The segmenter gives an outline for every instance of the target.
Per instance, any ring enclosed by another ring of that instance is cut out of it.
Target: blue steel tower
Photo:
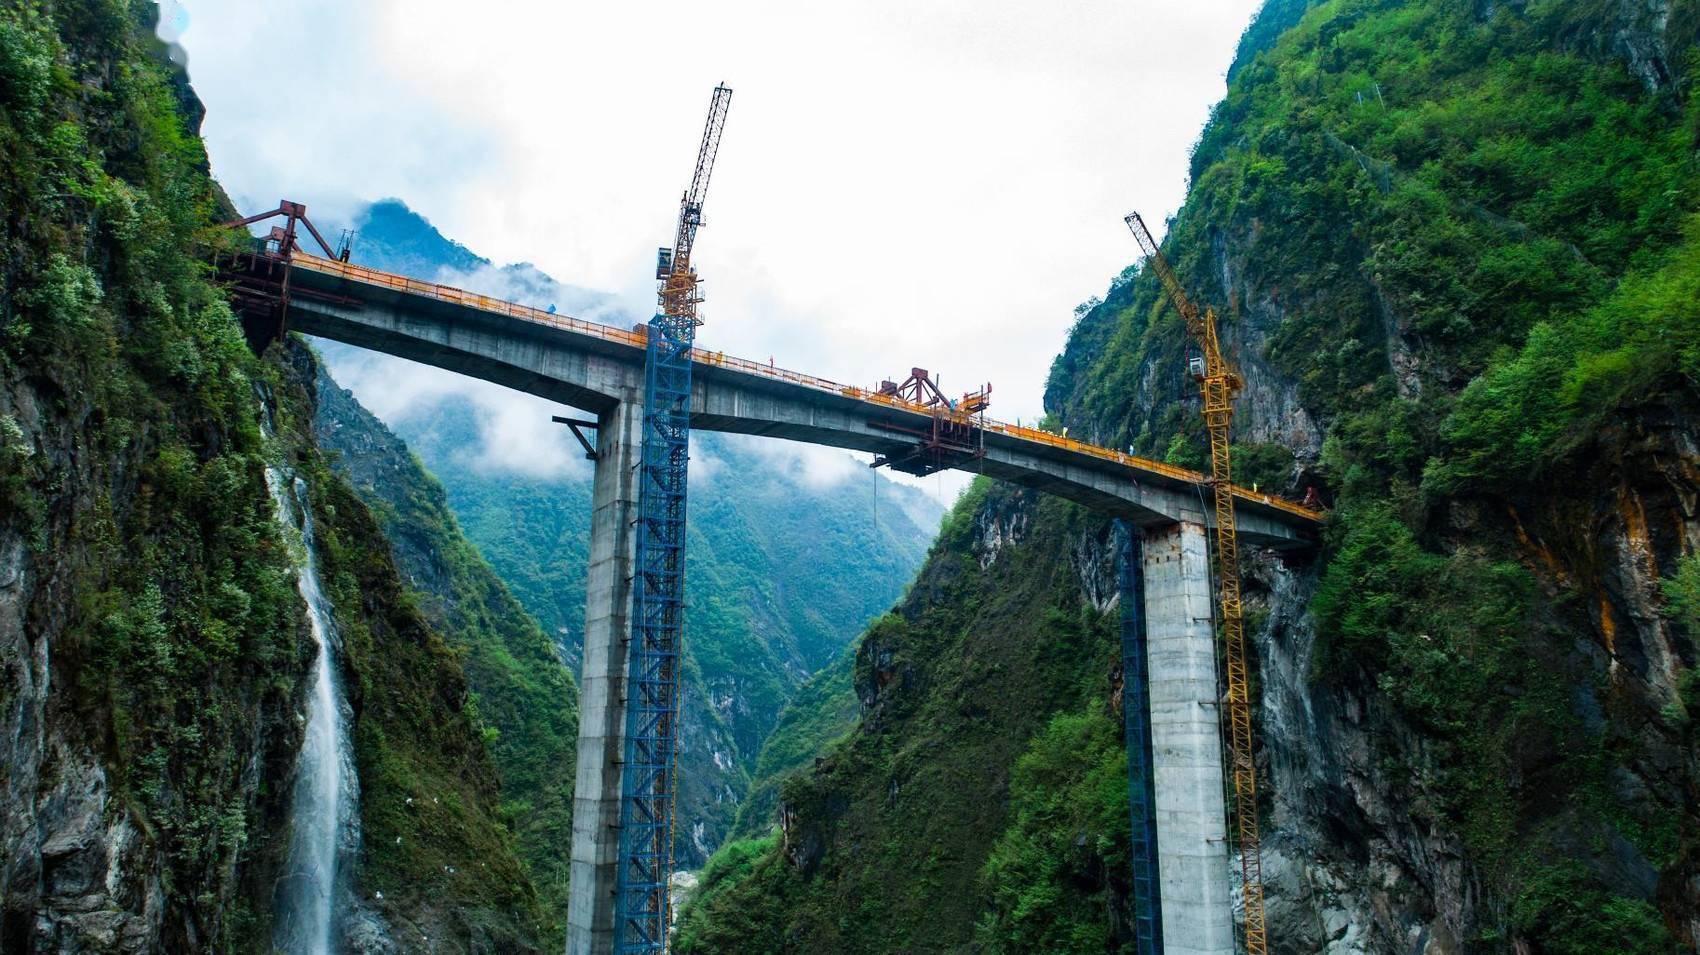
[[[1163,948],[1158,864],[1152,736],[1150,723],[1143,578],[1143,534],[1123,520],[1116,520],[1114,532],[1118,545],[1118,569],[1120,597],[1123,687],[1122,702],[1127,759],[1132,840],[1131,851],[1135,946],[1136,955],[1161,955]]]
[[[693,344],[700,298],[691,253],[732,90],[720,85],[714,91],[692,181],[682,200],[675,242],[671,249],[662,248],[658,257],[659,309],[648,328],[631,642],[629,646],[614,949],[615,953],[665,953],[671,918],[669,892],[672,858],[684,597],[687,475]]]

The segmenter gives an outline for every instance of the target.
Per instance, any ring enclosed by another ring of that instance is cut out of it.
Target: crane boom
[[[1193,304],[1138,213],[1129,213],[1124,219],[1203,353],[1202,366],[1194,370],[1202,392],[1211,456],[1211,477],[1216,523],[1215,567],[1226,673],[1230,763],[1235,793],[1233,820],[1240,854],[1244,889],[1244,930],[1247,955],[1267,955],[1267,943],[1261,865],[1261,840],[1257,809],[1257,777],[1254,757],[1240,575],[1232,486],[1230,432],[1233,401],[1243,381],[1222,354],[1213,309],[1206,307],[1202,312]]]
[[[691,261],[696,231],[703,224],[702,210],[728,111],[732,90],[722,84],[714,89],[690,185],[682,197],[674,244],[671,250],[661,250],[656,277],[660,283],[660,314],[676,325],[681,323],[698,324],[695,306],[701,301],[696,294],[698,279]]]

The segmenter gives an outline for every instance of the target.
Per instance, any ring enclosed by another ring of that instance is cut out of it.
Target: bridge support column
[[[1185,522],[1146,532],[1144,562],[1146,624],[1163,944],[1166,955],[1232,955],[1235,949],[1215,659],[1212,598],[1206,532],[1201,524]]]
[[[621,800],[620,762],[624,755],[626,679],[636,539],[633,525],[637,512],[643,405],[639,394],[628,394],[614,409],[599,415],[579,704],[579,724],[570,873],[571,879],[566,950],[569,955],[604,955],[612,951]]]

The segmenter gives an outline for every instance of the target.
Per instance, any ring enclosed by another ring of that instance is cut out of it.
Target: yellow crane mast
[[[1211,454],[1211,483],[1216,521],[1215,567],[1226,672],[1229,752],[1235,797],[1233,813],[1244,883],[1244,934],[1247,955],[1267,955],[1267,946],[1257,806],[1257,783],[1254,757],[1239,564],[1231,476],[1230,428],[1233,402],[1244,382],[1222,353],[1213,309],[1207,306],[1202,312],[1192,302],[1137,211],[1124,218],[1203,355],[1189,363],[1193,375],[1200,385]]]

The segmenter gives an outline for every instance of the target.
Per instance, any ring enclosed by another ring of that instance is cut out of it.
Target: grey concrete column
[[[1212,599],[1205,528],[1201,524],[1186,522],[1146,532],[1144,568],[1150,703],[1164,950],[1168,955],[1231,955],[1234,951],[1229,848],[1226,842],[1221,733],[1218,720]]]
[[[603,955],[612,951],[624,733],[624,705],[636,539],[632,521],[636,519],[643,408],[637,394],[630,394],[612,410],[599,416],[582,659],[567,940],[567,955]]]

